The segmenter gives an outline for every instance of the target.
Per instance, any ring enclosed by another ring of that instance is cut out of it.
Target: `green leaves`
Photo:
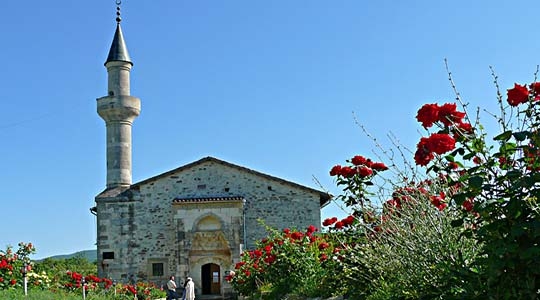
[[[510,130],[508,130],[498,135],[493,138],[496,141],[503,141],[505,142],[509,140],[512,136],[512,131]]]
[[[516,140],[517,141],[521,142],[530,137],[530,132],[526,131],[522,131],[520,132],[513,133],[513,135]]]
[[[464,224],[464,220],[461,218],[457,219],[451,221],[451,225],[454,227],[459,227],[463,225]]]
[[[500,145],[499,150],[500,154],[504,156],[509,156],[513,154],[517,149],[517,144],[508,142]]]
[[[473,176],[468,179],[469,186],[474,189],[481,189],[484,181],[484,178],[481,176],[475,175],[477,176]]]

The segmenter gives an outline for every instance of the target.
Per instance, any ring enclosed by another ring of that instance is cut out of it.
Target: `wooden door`
[[[219,265],[213,264],[211,266],[212,281],[211,282],[211,294],[220,294],[220,269]]]
[[[220,269],[219,265],[210,263],[202,266],[201,270],[202,280],[202,294],[221,294],[220,284],[221,282],[221,278]]]

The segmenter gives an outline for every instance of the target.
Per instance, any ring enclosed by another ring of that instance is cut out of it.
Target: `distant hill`
[[[97,250],[85,250],[77,252],[71,254],[61,255],[57,255],[46,258],[55,259],[66,259],[76,257],[82,257],[87,259],[88,261],[93,262],[97,261]]]

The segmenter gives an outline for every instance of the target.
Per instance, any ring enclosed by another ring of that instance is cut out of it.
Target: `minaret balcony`
[[[118,95],[114,96],[108,96],[102,97],[97,99],[97,111],[100,116],[107,122],[120,122],[122,121],[131,123],[140,113],[141,107],[141,103],[140,99],[132,96],[122,95]]]

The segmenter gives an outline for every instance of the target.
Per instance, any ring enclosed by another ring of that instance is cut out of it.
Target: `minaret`
[[[130,72],[133,65],[129,56],[121,28],[120,6],[117,6],[117,27],[105,65],[108,73],[108,96],[102,97],[97,99],[97,111],[100,117],[104,119],[106,123],[107,161],[107,189],[118,187],[127,187],[131,185],[132,181],[132,124],[134,120],[140,113],[140,99],[130,96]]]

